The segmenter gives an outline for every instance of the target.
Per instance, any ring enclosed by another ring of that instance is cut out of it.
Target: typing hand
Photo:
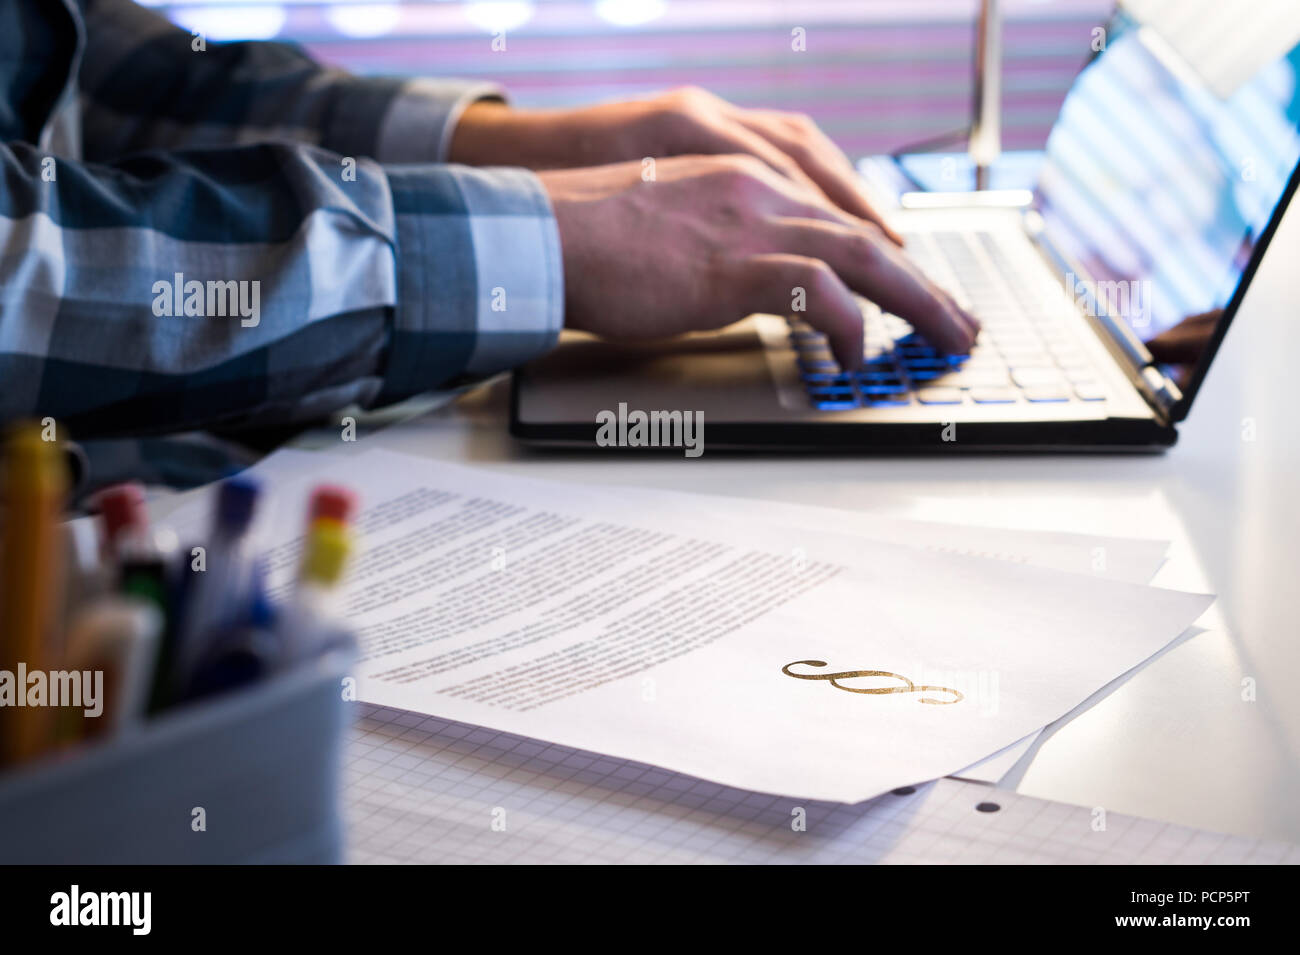
[[[968,351],[978,331],[978,323],[921,273],[878,226],[831,203],[817,190],[781,175],[755,157],[730,155],[677,157],[659,161],[654,181],[644,181],[640,161],[539,174],[554,206],[563,248],[567,325],[614,339],[650,338],[721,327],[754,312],[795,314],[826,334],[836,358],[845,369],[856,369],[862,362],[862,315],[853,291],[907,320],[934,345],[951,353]]]
[[[463,114],[454,133],[450,161],[475,165],[513,165],[539,169],[567,168],[678,155],[744,154],[756,157],[778,173],[856,217],[876,223],[898,245],[902,241],[867,200],[848,159],[812,121],[802,114],[740,108],[702,89],[686,88],[643,99],[568,110],[523,111],[495,102],[474,103]]]

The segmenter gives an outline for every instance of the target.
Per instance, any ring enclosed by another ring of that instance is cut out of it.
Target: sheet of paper
[[[359,694],[367,702],[417,711],[640,761],[741,788],[849,803],[958,770],[1045,725],[1170,641],[1204,610],[1212,599],[1019,564],[959,556],[727,517],[634,510],[624,498],[577,486],[515,479],[383,451],[319,457],[314,474],[280,473],[267,514],[273,581],[287,579],[296,563],[302,504],[311,485],[324,477],[364,489],[363,553],[350,576],[346,616],[360,637]]]
[[[1039,729],[1020,740],[969,766],[949,774],[956,778],[984,783],[998,783],[1032,747],[1043,731]]]
[[[1169,542],[1161,540],[1104,537],[1061,532],[1034,532],[1011,529],[955,525],[893,518],[818,506],[641,489],[629,495],[642,507],[693,508],[704,516],[725,513],[744,520],[759,511],[764,519],[818,532],[849,533],[906,546],[1028,564],[1134,583],[1149,583],[1165,559]],[[1000,781],[1031,748],[1041,733],[1040,729],[994,754],[953,774],[960,779],[993,783]]]
[[[828,507],[772,501],[693,494],[654,489],[610,487],[601,491],[626,496],[631,507],[648,508],[694,509],[706,518],[723,512],[736,519],[761,518],[816,532],[849,533],[898,545],[1028,564],[1134,583],[1147,583],[1164,562],[1168,541],[939,523],[896,518]],[[954,774],[960,778],[993,783],[999,781],[1031,747],[1041,730]],[[296,469],[313,473],[321,464],[318,453],[286,449],[262,466],[284,475]]]
[[[801,800],[726,787],[651,766],[422,715],[363,704],[347,750],[344,790],[348,828],[347,860],[354,863],[653,864],[881,863],[890,864],[998,863],[1238,864],[1300,862],[1300,846],[1221,834],[1110,812],[1100,828],[1094,807],[1067,805],[946,778],[854,805]],[[999,807],[995,813],[975,808],[990,801]],[[790,825],[799,813],[803,828]]]
[[[665,509],[683,515],[689,512],[704,520],[722,516],[737,520],[761,520],[819,533],[846,534],[932,551],[1020,563],[1134,583],[1149,583],[1164,561],[1170,544],[1166,540],[1088,535],[1067,532],[1028,530],[905,519],[843,509],[750,498],[727,497],[638,487],[602,486],[592,492],[625,498],[628,508],[647,510]],[[322,466],[320,453],[288,449],[279,452],[259,466],[276,475],[315,471]],[[520,488],[533,488],[544,494],[555,482],[511,476]]]
[[[1099,536],[1050,531],[1032,531],[904,519],[812,505],[639,488],[601,489],[628,497],[640,505],[661,507],[684,513],[689,511],[704,517],[723,516],[744,520],[759,519],[817,533],[847,534],[944,553],[1003,560],[1134,583],[1148,583],[1164,561],[1170,543],[1165,540]]]

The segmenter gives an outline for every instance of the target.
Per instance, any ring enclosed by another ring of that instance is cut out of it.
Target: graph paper
[[[857,805],[807,801],[734,789],[646,765],[408,712],[357,703],[360,712],[344,761],[349,862],[369,863],[1300,863],[1300,847],[1218,834],[1021,796],[979,783],[945,779],[896,791]]]

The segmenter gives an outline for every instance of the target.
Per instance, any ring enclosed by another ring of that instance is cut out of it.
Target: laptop
[[[1110,24],[1105,45],[1075,78],[1051,131],[1031,201],[1018,208],[903,208],[890,217],[918,266],[981,319],[983,329],[970,356],[942,355],[900,319],[864,301],[864,364],[851,375],[834,363],[823,337],[797,316],[756,315],[716,332],[649,343],[615,344],[567,331],[553,352],[515,372],[510,432],[526,443],[680,449],[693,438],[707,449],[876,450],[1158,450],[1171,446],[1300,179],[1300,45],[1250,72],[1230,90],[1214,90],[1162,37],[1121,13]]]

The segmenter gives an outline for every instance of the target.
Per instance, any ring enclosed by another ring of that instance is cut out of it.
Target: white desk
[[[528,451],[506,435],[508,381],[500,380],[442,409],[405,420],[363,440],[401,451],[517,473],[570,481],[644,486],[817,503],[918,518],[1171,539],[1171,559],[1154,582],[1173,588],[1214,591],[1222,598],[1202,622],[1208,630],[1181,640],[1109,694],[1053,726],[1037,751],[1024,758],[1008,779],[1019,793],[1236,834],[1300,841],[1300,642],[1293,604],[1300,596],[1300,505],[1293,494],[1300,471],[1300,410],[1289,402],[1300,345],[1296,266],[1300,261],[1300,215],[1293,212],[1284,225],[1174,449],[1162,456],[819,457],[709,455],[694,460]],[[1255,702],[1243,701],[1243,679],[1255,680]],[[1242,438],[1252,418],[1255,440]]]

